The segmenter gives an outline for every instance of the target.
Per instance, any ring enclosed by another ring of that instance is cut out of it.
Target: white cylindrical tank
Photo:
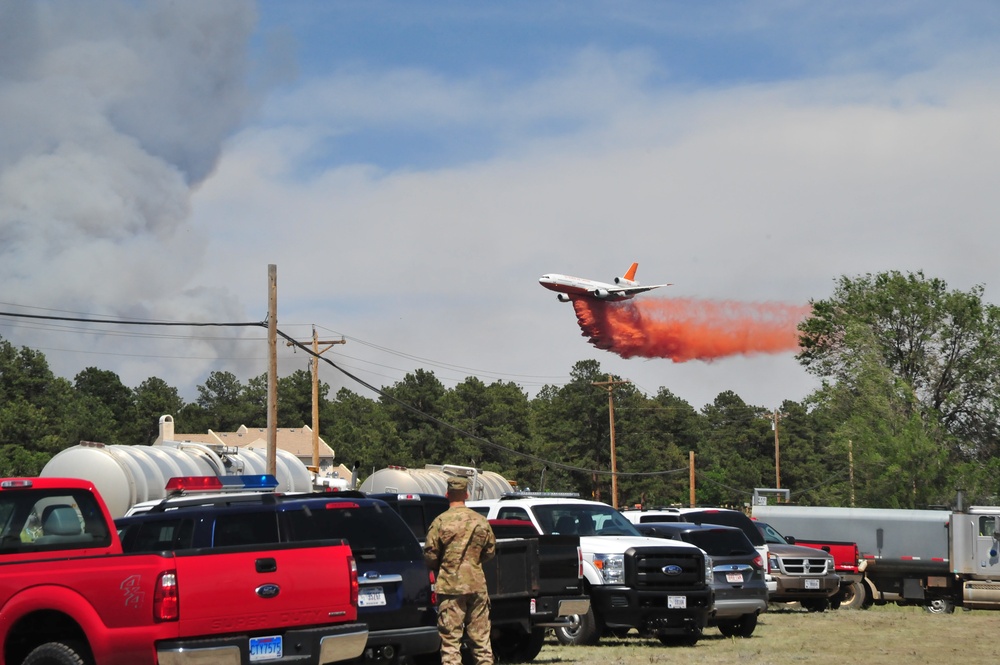
[[[447,494],[447,479],[454,476],[466,476],[469,480],[469,500],[491,499],[498,498],[512,491],[512,485],[501,475],[490,471],[479,471],[474,468],[448,465],[428,465],[420,469],[414,469],[402,467],[389,467],[377,470],[360,485],[360,491],[368,493],[423,493],[441,495]]]
[[[261,475],[266,473],[266,454],[250,449],[212,447],[201,444],[171,441],[156,445],[113,445],[85,442],[59,452],[43,467],[39,476],[82,478],[94,483],[114,518],[121,517],[136,503],[164,498],[166,482],[171,478],[181,476]],[[312,475],[302,462],[291,453],[278,449],[276,453],[277,492],[307,492],[312,490]]]

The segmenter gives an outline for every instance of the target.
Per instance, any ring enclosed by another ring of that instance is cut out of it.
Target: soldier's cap
[[[448,477],[447,486],[449,491],[467,491],[468,483],[468,479],[460,476]]]

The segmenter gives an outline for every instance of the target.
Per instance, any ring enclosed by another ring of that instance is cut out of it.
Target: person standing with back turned
[[[490,603],[482,564],[495,556],[496,539],[486,518],[466,506],[468,479],[464,477],[450,477],[447,483],[448,489],[449,509],[434,519],[428,530],[423,551],[426,564],[436,575],[435,589],[438,599],[438,626],[441,637],[441,665],[462,665],[460,652],[463,630],[471,645],[475,665],[490,665],[494,662],[490,640]]]

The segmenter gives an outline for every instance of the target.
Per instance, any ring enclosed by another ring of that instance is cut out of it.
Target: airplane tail
[[[621,278],[615,278],[615,283],[635,284],[635,274],[638,266],[637,262],[633,262],[629,268]]]

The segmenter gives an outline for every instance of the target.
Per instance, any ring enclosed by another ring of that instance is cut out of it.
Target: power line
[[[512,449],[485,439],[424,412],[372,385],[341,367],[328,358],[322,357],[311,349],[278,329],[277,334],[286,340],[290,346],[296,347],[326,363],[357,383],[367,388],[382,397],[425,419],[484,445],[551,467],[570,471],[612,476],[615,472],[598,469],[591,469],[548,460],[536,455]],[[111,319],[76,316],[60,316],[49,314],[31,314],[0,311],[0,317],[23,318],[37,320],[64,321],[82,323],[109,325],[192,327],[267,327],[267,321],[253,322],[186,322],[133,319]],[[686,472],[686,468],[663,471],[617,473],[618,476],[638,477],[668,475]]]

